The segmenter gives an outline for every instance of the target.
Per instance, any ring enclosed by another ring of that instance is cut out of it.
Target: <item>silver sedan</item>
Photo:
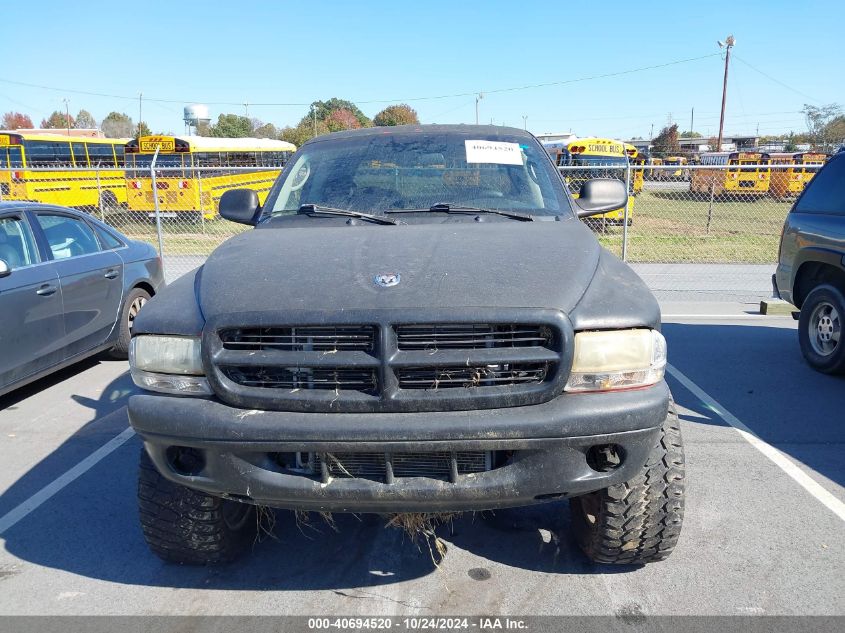
[[[143,304],[164,285],[161,261],[152,245],[131,240],[87,214],[63,207],[21,202],[0,202],[0,395],[68,365],[100,352],[106,352],[117,358],[126,358],[133,320]]]

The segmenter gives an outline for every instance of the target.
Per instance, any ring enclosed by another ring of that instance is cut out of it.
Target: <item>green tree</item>
[[[795,133],[790,132],[788,136],[786,137],[784,147],[784,152],[793,152],[797,151],[797,144],[795,138]]]
[[[335,110],[347,110],[351,112],[359,123],[359,127],[372,127],[372,122],[355,104],[350,101],[337,98],[332,98],[326,101],[316,101],[312,103],[312,107],[316,112],[317,121],[325,121]],[[303,119],[312,116],[310,111]]]
[[[134,137],[137,138],[140,136],[147,136],[151,135],[151,130],[145,122],[141,121],[138,125]]]
[[[841,106],[835,102],[827,105],[817,107],[806,103],[802,111],[804,113],[807,126],[813,144],[819,149],[831,149],[834,139],[828,136],[830,130],[828,126],[841,116],[842,112]]]
[[[358,119],[352,111],[344,108],[333,110],[323,121],[331,132],[353,129],[357,129],[362,127]]]
[[[88,111],[81,109],[78,113],[76,118],[74,127],[80,129],[92,129],[97,127],[97,122],[94,118]]]
[[[417,113],[413,108],[406,104],[390,105],[384,109],[373,117],[373,123],[378,126],[391,126],[415,124],[420,124]]]
[[[663,128],[657,136],[652,140],[653,152],[654,156],[663,157],[677,155],[680,151],[678,125],[673,124]]]
[[[263,123],[257,119],[252,119],[252,129],[253,127],[252,135],[257,138],[262,138],[273,139],[278,137],[279,132],[275,126],[271,123]]]
[[[295,127],[286,127],[282,129],[279,135],[279,139],[292,143],[298,147],[315,136],[313,120],[309,121],[304,120]],[[316,137],[331,132],[325,122],[318,121],[316,125]]]
[[[832,146],[838,146],[845,143],[845,116],[840,115],[831,120],[825,127],[824,136],[828,139]]]
[[[217,137],[237,138],[242,137],[251,137],[253,130],[252,123],[248,117],[232,114],[220,114],[216,123],[210,126],[209,132],[210,136]]]
[[[679,133],[679,136],[683,138],[702,138],[703,136],[702,134],[694,131],[683,131]]]
[[[137,131],[132,119],[128,114],[111,111],[103,120],[101,124],[101,129],[104,135],[109,138],[126,138],[133,137]]]
[[[26,129],[30,129],[34,127],[32,120],[29,116],[18,112],[8,112],[3,115],[2,121],[0,124],[0,129],[9,130]]]
[[[59,111],[54,111],[48,118],[42,119],[40,127],[43,129],[60,129],[73,128],[75,123],[73,117]]]

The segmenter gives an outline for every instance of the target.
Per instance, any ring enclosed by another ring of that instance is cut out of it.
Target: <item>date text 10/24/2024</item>
[[[446,631],[455,630],[472,630],[481,631],[516,630],[527,631],[529,627],[526,621],[518,618],[498,617],[411,617],[401,618],[379,617],[342,617],[338,618],[308,618],[308,630],[392,630],[411,631],[434,630]]]

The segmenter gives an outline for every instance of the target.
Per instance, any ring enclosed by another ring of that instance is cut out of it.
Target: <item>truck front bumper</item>
[[[645,389],[591,394],[565,394],[541,405],[485,410],[387,414],[301,413],[237,409],[211,399],[147,395],[132,396],[129,405],[129,421],[145,442],[146,449],[163,476],[177,483],[223,497],[279,508],[340,512],[433,512],[482,510],[526,505],[588,493],[633,478],[641,469],[658,438],[660,427],[667,414],[670,393],[665,382]],[[446,480],[423,477],[390,477],[390,483],[359,477],[328,477],[298,472],[279,463],[278,455],[296,453],[344,454],[359,453],[455,453],[463,451],[486,451],[497,458],[489,470],[453,476]],[[620,463],[597,469],[592,454],[611,444]],[[193,467],[188,471],[173,457],[185,448],[191,452]]]

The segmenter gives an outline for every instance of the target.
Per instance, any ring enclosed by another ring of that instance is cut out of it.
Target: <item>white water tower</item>
[[[183,112],[184,124],[185,122],[187,134],[190,134],[192,130],[196,130],[200,124],[206,124],[210,123],[210,117],[208,107],[202,104],[193,104],[184,107]]]

